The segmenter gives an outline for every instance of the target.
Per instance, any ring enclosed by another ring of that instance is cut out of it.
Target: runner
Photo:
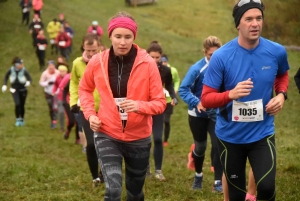
[[[161,57],[163,52],[161,47],[158,43],[157,41],[152,41],[150,45],[147,50],[148,54],[156,61],[159,71],[162,82],[163,90],[165,94],[165,97],[171,97],[171,103],[170,103],[172,107],[178,103],[174,89],[172,80],[172,76],[170,68],[161,64]],[[155,178],[161,181],[167,180],[166,179],[162,172],[163,150],[163,145],[162,138],[163,134],[164,114],[158,114],[160,115],[155,115],[151,118],[153,118],[152,132],[154,141],[154,150],[153,152],[155,164]],[[148,176],[152,175],[151,174],[150,171],[150,167],[149,165],[147,172]]]
[[[133,43],[136,36],[137,28],[135,20],[128,14],[124,12],[119,12],[109,21],[108,30],[108,35],[112,43],[111,48],[94,56],[89,62],[80,84],[79,91],[80,99],[85,118],[89,120],[91,128],[95,131],[95,143],[98,156],[106,185],[106,192],[103,200],[111,200],[120,201],[122,193],[122,164],[123,158],[125,163],[125,182],[126,186],[127,200],[143,201],[144,197],[143,188],[149,159],[151,143],[151,134],[152,116],[163,113],[166,104],[158,69],[155,63],[145,50],[141,49]],[[94,106],[93,92],[95,88],[98,90],[101,98],[100,107],[98,114],[94,111]]]
[[[300,67],[294,77],[294,80],[298,89],[299,93],[300,93]]]
[[[87,33],[91,33],[96,34],[99,38],[100,40],[101,38],[101,37],[103,34],[103,30],[101,26],[99,25],[97,21],[93,21],[91,26],[88,27]]]
[[[39,84],[44,88],[45,99],[46,99],[49,108],[49,112],[51,121],[50,128],[52,129],[56,128],[56,111],[54,108],[54,98],[52,95],[53,88],[56,78],[59,74],[59,71],[56,69],[55,62],[56,61],[50,60],[47,63],[47,68],[42,74],[40,78]]]
[[[51,54],[52,56],[55,52],[56,56],[58,53],[58,48],[56,42],[55,44],[55,40],[59,33],[61,25],[60,22],[56,21],[58,20],[54,18],[53,21],[50,21],[47,26],[47,32],[49,36],[51,47]]]
[[[173,106],[171,105],[171,101],[172,101],[171,97],[168,96],[166,97],[167,101],[167,107],[165,111],[164,112],[164,141],[163,145],[166,146],[168,146],[168,141],[170,133],[171,126],[170,125],[170,120],[171,116],[173,113]],[[165,55],[162,55],[161,60],[162,64],[170,68],[171,69],[172,79],[174,86],[175,94],[177,94],[180,84],[180,77],[179,77],[177,69],[169,64],[167,55],[163,54]]]
[[[15,57],[12,62],[13,65],[7,72],[4,79],[4,83],[2,87],[2,92],[4,93],[7,89],[7,82],[9,78],[9,80],[11,84],[10,89],[11,94],[12,94],[15,105],[15,111],[16,121],[15,126],[24,126],[25,104],[26,99],[27,95],[27,87],[29,87],[32,81],[31,77],[28,72],[25,68],[24,65],[23,60],[18,57]]]
[[[65,57],[65,58],[67,62],[69,58],[69,54],[68,49],[71,43],[71,39],[66,32],[65,33],[64,27],[60,27],[60,30],[56,38],[55,37],[55,42],[58,47],[60,51],[60,54]]]
[[[32,21],[29,26],[29,33],[31,34],[33,42],[32,43],[33,47],[36,48],[36,46],[35,41],[38,34],[40,30],[42,30],[44,27],[43,23],[39,17],[39,15],[35,14],[34,13],[34,17]]]
[[[200,190],[202,187],[203,177],[203,173],[202,171],[207,143],[207,131],[210,135],[213,153],[212,162],[214,169],[214,178],[213,191],[218,192],[222,192],[222,175],[223,171],[219,157],[217,146],[217,141],[215,132],[216,114],[216,109],[207,109],[202,106],[202,103],[200,98],[202,91],[203,86],[202,82],[204,78],[209,65],[210,58],[215,51],[222,46],[221,40],[214,36],[210,36],[204,40],[203,45],[204,49],[203,50],[205,57],[200,60],[191,66],[183,80],[178,91],[180,96],[188,105],[188,118],[190,129],[192,133],[194,141],[194,147],[189,155],[190,161],[192,159],[195,172],[194,183],[193,181],[192,188],[195,190]]]
[[[32,8],[31,0],[21,0],[19,4],[22,10],[22,20],[21,24],[23,24],[24,21],[26,21],[26,25],[30,24],[29,23],[30,13],[31,6]]]
[[[45,62],[46,50],[48,43],[46,37],[45,39],[44,31],[42,30],[40,30],[37,36],[35,41],[36,47],[36,52],[39,62],[39,64],[40,70],[44,70],[45,66]]]
[[[282,45],[268,40],[260,36],[262,31],[264,16],[264,4],[259,0],[252,1],[246,0],[241,0],[234,6],[233,15],[236,27],[238,31],[238,37],[232,40],[215,52],[210,61],[209,67],[203,82],[204,84],[202,95],[202,105],[206,108],[220,108],[217,113],[216,134],[218,138],[218,147],[229,190],[229,197],[230,201],[237,201],[244,200],[246,195],[246,180],[245,170],[247,157],[248,158],[253,171],[254,176],[257,187],[257,200],[264,200],[275,201],[275,195],[276,151],[275,147],[274,124],[274,116],[282,110],[284,103],[287,98],[288,78],[288,71],[289,67],[286,50]],[[273,86],[276,94],[273,98],[273,92]]]
[[[86,152],[87,160],[92,177],[93,181],[93,186],[96,187],[102,182],[104,182],[102,175],[102,173],[98,174],[98,160],[94,141],[93,132],[90,127],[89,122],[84,118],[80,107],[80,103],[78,93],[78,89],[80,80],[81,80],[87,65],[89,61],[93,56],[99,52],[100,44],[99,38],[94,34],[89,33],[84,36],[82,43],[83,53],[81,57],[76,58],[73,62],[73,65],[70,80],[70,104],[71,110],[74,114],[77,119],[78,126],[82,125],[85,135],[80,135],[80,139],[86,141],[81,141],[84,147],[86,145]],[[94,90],[95,111],[98,111],[99,107],[99,103],[100,99],[97,90]]]
[[[41,16],[41,12],[43,5],[43,0],[32,0],[32,4],[34,12],[34,14],[37,14],[40,18]]]

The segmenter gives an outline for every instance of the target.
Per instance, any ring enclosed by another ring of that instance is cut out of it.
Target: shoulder
[[[286,50],[283,45],[280,44],[276,42],[266,39],[262,37],[260,38],[260,42],[264,48],[271,53],[272,53],[279,56],[283,54],[286,54]]]

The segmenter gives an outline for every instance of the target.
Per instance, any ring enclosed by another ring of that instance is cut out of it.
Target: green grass
[[[22,128],[14,128],[14,105],[11,96],[7,91],[4,95],[0,92],[0,200],[63,200],[103,200],[104,186],[95,189],[91,188],[91,178],[88,168],[85,155],[81,153],[81,147],[74,144],[75,140],[73,132],[69,141],[63,140],[62,133],[56,130],[50,130],[48,112],[42,89],[38,83],[40,75],[37,59],[31,45],[31,38],[25,25],[20,25],[21,12],[16,1],[7,1],[0,4],[0,78],[3,79],[5,73],[10,66],[11,61],[14,56],[20,56],[33,77],[33,83],[30,87],[26,105],[26,126]],[[62,11],[75,31],[74,46],[74,52],[71,56],[71,61],[81,54],[79,50],[81,39],[92,20],[98,20],[106,32],[108,19],[118,11],[125,10],[132,14],[137,20],[139,27],[136,43],[145,49],[152,40],[158,40],[162,45],[172,64],[177,67],[181,78],[183,78],[189,66],[202,57],[202,41],[209,35],[215,35],[221,38],[223,44],[237,35],[231,15],[232,0],[219,0],[212,4],[202,0],[190,0],[185,2],[177,0],[160,0],[158,4],[151,6],[143,6],[136,8],[126,7],[124,1],[112,0],[108,1],[53,0],[45,2],[45,7],[42,14],[45,25]],[[167,182],[157,182],[153,178],[147,179],[145,186],[146,200],[153,201],[189,201],[221,201],[223,196],[210,193],[213,177],[209,170],[210,166],[209,151],[207,153],[204,168],[204,189],[197,192],[190,190],[194,173],[186,169],[187,155],[192,139],[187,120],[187,107],[181,100],[172,117],[172,128],[169,145],[165,150],[163,169]],[[299,108],[300,97],[293,80],[293,76],[300,65],[300,53],[289,51],[288,55],[291,68],[290,73],[289,99],[285,104],[284,109],[275,119],[276,128],[277,160],[277,200],[292,201],[297,200],[300,196],[300,175]],[[109,47],[109,40],[105,31],[103,42]],[[268,12],[276,13],[276,10],[269,9]],[[48,51],[47,58],[52,58]],[[153,159],[150,160],[153,168]]]

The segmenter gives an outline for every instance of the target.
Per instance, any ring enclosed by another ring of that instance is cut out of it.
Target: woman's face
[[[64,77],[67,73],[67,71],[65,70],[59,70],[59,73],[61,77]]]
[[[159,62],[161,58],[161,54],[158,52],[149,52],[149,55],[157,62],[155,63],[159,63]]]
[[[24,64],[22,63],[17,63],[19,64],[15,64],[15,67],[19,70],[23,68]]]
[[[51,63],[47,65],[49,66],[47,67],[49,75],[50,74],[54,74],[55,73],[55,69],[56,69],[54,64]]]
[[[62,57],[58,57],[57,59],[57,63],[64,63],[64,59]]]
[[[110,35],[110,40],[111,40],[115,55],[118,56],[124,56],[128,54],[132,46],[134,39],[134,35],[132,31],[128,29],[124,28],[117,28],[113,30],[111,36]]]
[[[218,47],[214,46],[216,47],[211,47],[208,49],[204,51],[204,55],[205,55],[208,61],[210,61],[210,59],[212,55],[214,52],[215,51],[220,47]]]

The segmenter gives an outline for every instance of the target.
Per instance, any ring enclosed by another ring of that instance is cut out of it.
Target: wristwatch
[[[287,93],[283,91],[282,92],[278,92],[277,95],[281,93],[282,94],[283,94],[286,101],[288,98]]]

